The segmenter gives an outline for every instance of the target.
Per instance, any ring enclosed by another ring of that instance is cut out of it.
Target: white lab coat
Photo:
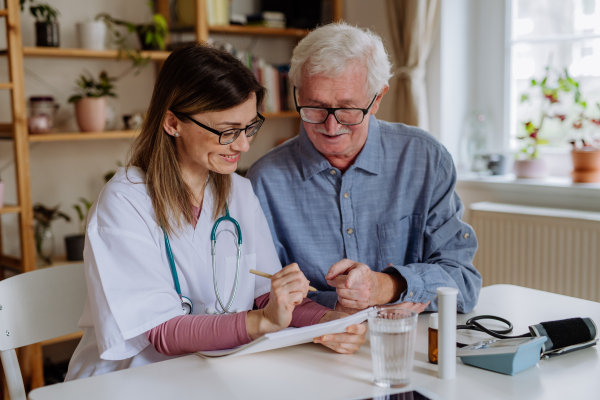
[[[147,339],[145,332],[182,313],[181,302],[176,292],[166,253],[163,232],[157,223],[153,207],[144,183],[144,172],[131,166],[128,170],[121,168],[104,188],[89,213],[84,254],[84,260],[88,295],[83,315],[78,324],[85,332],[70,362],[67,380],[87,377],[164,360],[170,358],[157,352]],[[238,289],[232,309],[251,310],[255,298],[270,291],[270,280],[249,273],[249,269],[257,269],[272,274],[277,272],[281,267],[264,214],[249,181],[233,173],[233,190],[229,207],[230,215],[240,223],[243,240]],[[193,315],[206,313],[207,308],[219,309],[213,285],[213,279],[210,236],[213,225],[213,198],[208,187],[205,191],[200,217],[195,229],[188,224],[178,235],[169,235],[182,293],[193,301]],[[219,292],[224,302],[228,302],[234,286],[237,252],[233,235],[225,231],[217,240],[217,273]],[[218,231],[235,230],[231,222],[221,222]]]

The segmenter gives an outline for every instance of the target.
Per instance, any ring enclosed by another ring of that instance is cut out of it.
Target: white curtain
[[[409,125],[417,126],[425,130],[429,130],[429,123],[425,77],[426,73],[426,64],[439,24],[440,0],[387,0],[388,16],[392,40],[392,55],[395,68],[393,79],[397,80],[396,89],[392,94],[396,109],[395,120]]]

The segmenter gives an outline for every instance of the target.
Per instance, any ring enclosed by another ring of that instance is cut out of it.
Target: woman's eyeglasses
[[[219,135],[219,144],[224,145],[229,144],[235,141],[241,133],[242,131],[245,132],[245,136],[248,138],[252,138],[258,131],[261,127],[264,122],[265,118],[259,113],[257,112],[258,120],[248,125],[244,128],[238,128],[230,129],[223,131],[218,131],[207,126],[194,119],[188,115],[173,112],[174,115],[181,120],[188,119],[197,125],[207,130],[212,133]]]

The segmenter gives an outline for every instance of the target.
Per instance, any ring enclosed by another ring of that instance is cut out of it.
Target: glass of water
[[[368,324],[370,335],[370,342],[375,384],[381,387],[392,388],[403,387],[410,384],[413,365],[417,326],[418,314],[410,310],[397,307],[388,307],[384,308],[378,308],[368,313]]]

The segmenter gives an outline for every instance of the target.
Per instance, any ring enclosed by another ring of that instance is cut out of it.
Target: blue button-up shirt
[[[366,143],[352,166],[344,173],[332,166],[314,146],[301,125],[299,136],[284,143],[264,156],[251,167],[248,173],[268,221],[279,257],[284,266],[296,261],[317,292],[309,292],[309,297],[323,305],[333,308],[337,300],[336,289],[328,285],[324,277],[333,263],[345,258],[366,264],[375,272],[399,272],[408,283],[398,302],[432,302],[427,310],[437,310],[436,291],[437,287],[453,287],[458,289],[458,311],[468,312],[476,305],[482,281],[472,262],[478,245],[473,229],[461,220],[464,208],[454,189],[457,175],[450,154],[434,137],[422,130],[401,124],[382,122],[371,115]]]

